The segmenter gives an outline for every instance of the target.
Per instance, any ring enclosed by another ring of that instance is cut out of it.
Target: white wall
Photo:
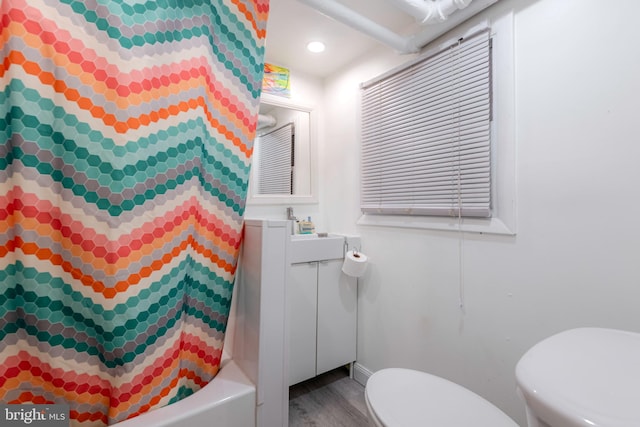
[[[324,82],[324,126],[320,145],[321,177],[320,209],[329,231],[361,234],[363,250],[372,260],[368,273],[360,282],[358,344],[358,362],[372,371],[396,365],[429,371],[463,384],[496,404],[524,426],[524,406],[515,393],[514,367],[523,353],[540,339],[565,329],[581,326],[601,326],[640,331],[640,197],[640,142],[637,125],[640,121],[640,39],[636,31],[640,5],[636,0],[619,0],[613,5],[594,0],[502,0],[480,16],[494,19],[513,9],[515,34],[517,179],[517,235],[512,237],[457,233],[358,226],[359,150],[357,118],[359,84],[409,59],[383,49]],[[464,288],[465,314],[459,309],[460,284]]]

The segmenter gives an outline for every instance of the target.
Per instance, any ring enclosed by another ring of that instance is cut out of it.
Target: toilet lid
[[[399,368],[391,368],[378,371],[369,378],[365,392],[369,405],[380,423],[389,427],[437,426],[442,427],[467,427],[477,425],[497,427],[518,427],[516,423],[496,407],[478,395],[463,387],[442,378],[418,371]]]
[[[525,398],[530,409],[549,424],[573,427],[619,427],[640,426],[640,386],[640,334],[618,330],[599,328],[579,328],[566,331],[550,337],[535,345],[521,358],[516,368],[516,377],[519,390]]]

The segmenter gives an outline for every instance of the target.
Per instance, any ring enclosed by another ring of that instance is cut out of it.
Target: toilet
[[[368,379],[365,389],[365,400],[371,425],[381,427],[519,427],[514,421],[496,407],[478,395],[463,387],[445,379],[420,371],[398,368],[388,368],[376,372]]]
[[[566,331],[550,337],[538,343],[525,353],[516,366],[517,390],[525,402],[528,427],[625,427],[640,426],[640,334],[631,332],[600,328],[580,328]]]

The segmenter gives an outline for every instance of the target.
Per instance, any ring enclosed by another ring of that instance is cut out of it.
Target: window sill
[[[490,234],[514,236],[516,234],[515,228],[507,226],[503,221],[498,218],[477,219],[471,218],[463,218],[460,224],[457,218],[413,216],[391,215],[363,214],[357,222],[358,225],[417,229],[448,231],[460,231],[483,234]]]

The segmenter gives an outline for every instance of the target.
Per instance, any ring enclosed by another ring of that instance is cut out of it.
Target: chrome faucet
[[[294,216],[292,207],[287,207],[286,210],[287,220],[291,220],[291,234],[296,234],[296,224],[297,218]]]
[[[287,207],[286,209],[287,219],[290,220],[296,221],[298,219],[294,216],[293,212],[293,208],[291,207]]]

